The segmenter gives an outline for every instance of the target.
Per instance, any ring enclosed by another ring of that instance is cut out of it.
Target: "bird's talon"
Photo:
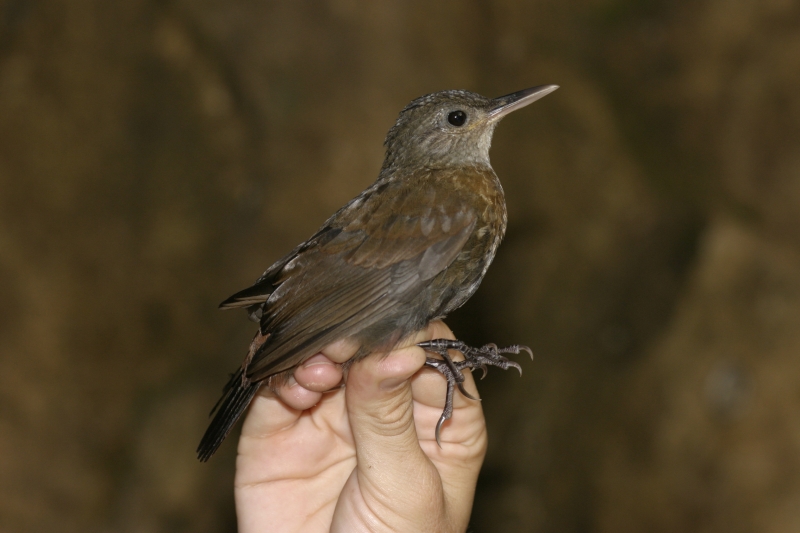
[[[440,436],[441,428],[442,426],[447,419],[444,414],[443,414],[437,423],[435,431],[435,437],[437,444],[442,449]]]
[[[437,339],[416,344],[428,352],[439,355],[443,359],[433,358],[426,358],[426,365],[436,369],[444,376],[447,382],[447,389],[444,409],[442,415],[437,423],[435,433],[437,444],[441,447],[440,433],[445,421],[451,418],[453,410],[453,394],[456,386],[465,397],[477,401],[481,401],[467,392],[463,385],[465,379],[462,370],[480,368],[483,372],[481,379],[485,378],[488,372],[488,366],[495,366],[505,369],[512,367],[518,370],[522,375],[522,369],[519,364],[506,358],[500,354],[509,353],[518,354],[522,350],[532,353],[529,348],[515,345],[500,349],[495,343],[490,343],[480,348],[473,348],[460,341],[445,339]],[[454,362],[450,356],[448,350],[460,351],[464,357],[463,361]]]
[[[527,346],[520,346],[520,350],[525,351],[530,355],[532,361],[534,359],[534,355],[532,349]]]
[[[457,385],[460,391],[463,395],[469,399],[476,401],[481,401],[481,399],[473,396],[468,392],[466,390],[463,385],[463,383],[457,383]]]

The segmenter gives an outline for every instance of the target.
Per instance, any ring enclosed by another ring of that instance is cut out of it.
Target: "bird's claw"
[[[519,364],[506,358],[501,354],[518,354],[522,351],[527,351],[533,359],[533,352],[528,346],[515,345],[504,348],[498,348],[496,344],[491,343],[479,348],[473,348],[460,341],[445,339],[436,339],[417,344],[425,351],[439,355],[442,359],[428,357],[425,364],[441,372],[447,381],[447,390],[444,410],[436,425],[435,436],[437,444],[441,447],[440,435],[443,424],[452,417],[453,407],[453,393],[456,386],[465,397],[477,401],[481,401],[467,392],[463,385],[465,378],[461,370],[479,368],[483,371],[481,379],[485,378],[488,366],[495,366],[505,370],[512,367],[518,370],[522,376],[522,369]],[[466,358],[462,361],[453,362],[447,350],[455,350],[461,352]]]
[[[442,414],[438,421],[436,425],[435,432],[435,438],[438,446],[441,448],[441,443],[440,436],[441,428],[444,423],[448,418],[443,414]]]
[[[527,346],[520,346],[520,349],[527,352],[530,356],[531,360],[535,359],[534,358],[534,355],[532,349]]]
[[[461,393],[466,397],[472,400],[478,401],[482,400],[473,396],[464,388],[463,383],[457,381],[457,385]]]

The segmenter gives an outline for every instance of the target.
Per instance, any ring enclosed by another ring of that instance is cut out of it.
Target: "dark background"
[[[0,0],[0,530],[11,532],[217,532],[235,528],[231,490],[235,439],[208,464],[198,464],[193,452],[226,375],[240,363],[254,328],[241,313],[219,313],[216,303],[246,285],[376,177],[383,153],[381,141],[402,107],[416,95],[459,87],[495,96],[538,84],[558,83],[562,89],[503,121],[495,137],[492,162],[507,191],[510,219],[507,238],[479,293],[448,322],[469,342],[530,343],[538,356],[522,376],[493,370],[481,386],[491,439],[472,520],[474,532],[800,532],[800,5],[790,0],[392,1],[106,0]]]

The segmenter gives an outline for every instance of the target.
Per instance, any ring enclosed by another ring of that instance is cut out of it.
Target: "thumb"
[[[426,357],[423,349],[414,346],[393,351],[387,355],[375,354],[354,363],[349,370],[345,390],[347,410],[356,447],[358,475],[364,481],[374,481],[378,487],[399,486],[411,487],[418,483],[421,472],[430,469],[430,463],[419,445],[414,422],[410,378],[424,366]],[[360,482],[362,489],[373,484]]]

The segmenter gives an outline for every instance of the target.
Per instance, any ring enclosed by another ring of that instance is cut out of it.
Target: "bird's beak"
[[[521,108],[549,94],[560,87],[557,85],[543,85],[526,89],[493,99],[492,102],[492,108],[488,115],[490,120],[498,120],[511,112]]]

